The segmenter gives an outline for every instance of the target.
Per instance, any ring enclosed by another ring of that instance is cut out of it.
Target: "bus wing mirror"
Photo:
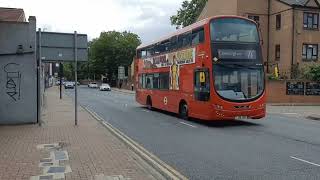
[[[260,44],[263,45],[264,43],[262,37],[261,27],[260,29],[258,26],[259,31],[259,35],[260,39],[259,37],[260,40]]]

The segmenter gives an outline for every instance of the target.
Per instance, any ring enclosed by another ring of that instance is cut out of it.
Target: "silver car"
[[[98,88],[98,84],[96,82],[92,82],[88,84],[88,87],[91,88]]]
[[[100,91],[111,91],[111,88],[109,84],[104,84],[106,83],[102,84],[99,88]]]
[[[72,82],[65,82],[64,86],[66,90],[67,89],[73,89],[75,86],[76,85]]]

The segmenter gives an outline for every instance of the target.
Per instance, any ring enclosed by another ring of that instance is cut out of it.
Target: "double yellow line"
[[[170,166],[148,151],[136,142],[120,131],[102,118],[94,112],[85,107],[83,107],[87,112],[99,122],[113,134],[123,142],[130,148],[140,157],[156,170],[163,176],[167,179],[178,180],[187,180],[187,178]]]

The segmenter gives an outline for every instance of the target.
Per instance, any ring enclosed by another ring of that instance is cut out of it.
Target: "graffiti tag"
[[[9,63],[3,67],[6,74],[6,94],[10,97],[15,101],[20,100],[20,92],[21,78],[21,74],[19,70],[19,67],[20,65],[16,63]]]

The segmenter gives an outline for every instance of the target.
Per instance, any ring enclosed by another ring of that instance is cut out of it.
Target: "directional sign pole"
[[[62,81],[63,71],[63,66],[61,62],[59,64],[59,81],[60,81],[59,85],[60,99],[62,99],[62,83],[63,85]]]
[[[77,99],[77,57],[78,59],[77,54],[77,31],[75,31],[74,34],[74,51],[75,67],[75,124],[77,127],[78,123],[77,110],[77,104],[78,106]]]
[[[38,100],[37,100],[38,105],[37,109],[38,107],[38,122],[40,127],[41,125],[41,58],[42,54],[41,53],[41,28],[38,29],[39,36],[38,34],[39,38],[38,43],[39,44],[38,55],[38,65],[37,69],[38,82],[37,81],[38,86],[37,88],[38,90]]]

